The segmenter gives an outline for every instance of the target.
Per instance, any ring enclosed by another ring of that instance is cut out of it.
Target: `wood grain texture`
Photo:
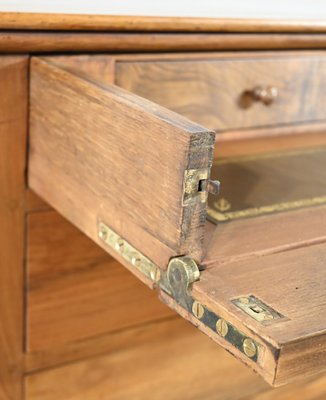
[[[179,318],[144,327],[141,335],[135,335],[127,342],[127,346],[109,354],[104,354],[99,357],[37,373],[29,374],[26,379],[27,395],[25,400],[71,400],[75,399],[98,400],[105,398],[109,392],[110,400],[123,400],[129,398],[137,400],[163,399],[180,400],[186,399],[193,400],[292,400],[291,394],[298,395],[303,392],[305,400],[316,400],[318,395],[322,397],[326,392],[326,376],[320,376],[316,379],[303,380],[295,384],[276,389],[272,389],[244,366],[240,364],[227,353]]]
[[[252,155],[267,152],[292,150],[326,145],[326,123],[311,123],[309,124],[303,124],[284,126],[276,126],[265,128],[261,128],[233,131],[229,131],[222,133],[216,135],[216,141],[214,157],[215,159],[223,157],[230,157],[246,155]]]
[[[205,213],[205,203],[201,202],[198,195],[190,205],[182,205],[184,174],[187,169],[208,168],[211,163],[214,141],[214,134],[183,118],[156,105],[113,86],[92,82],[44,61],[34,59],[31,69],[31,142],[29,173],[29,186],[97,242],[97,221],[102,220],[161,267],[166,267],[168,259],[174,254],[188,253],[197,259],[201,258]],[[48,179],[49,173],[59,186],[54,186]],[[61,106],[63,100],[65,105],[65,111]],[[48,91],[42,90],[45,84]]]
[[[66,32],[28,32],[0,31],[0,53],[24,53],[28,52],[39,53],[49,52],[53,53],[66,52],[112,52],[116,53],[123,52],[186,51],[253,50],[284,49],[324,49],[326,45],[326,34],[320,34],[226,34],[203,33],[199,34],[191,33],[187,34],[159,33],[112,33],[86,32],[82,33]]]
[[[84,399],[97,400],[109,393],[110,400],[135,399],[151,399],[154,395],[157,400],[169,398],[177,400],[186,399],[238,399],[244,394],[256,394],[267,386],[249,371],[240,365],[227,354],[202,335],[180,319],[154,325],[151,329],[151,335],[147,334],[147,341],[135,338],[132,345],[125,348],[97,358],[35,374],[29,375],[26,380],[27,390],[26,400],[78,399],[82,395]],[[205,374],[197,373],[207,369]],[[233,384],[226,377],[232,377]]]
[[[38,352],[62,347],[70,343],[87,339],[110,332],[124,329],[136,325],[168,317],[173,314],[156,299],[156,295],[146,287],[116,261],[62,217],[53,211],[31,213],[28,218],[27,291],[27,352]]]
[[[225,57],[219,59],[199,58],[188,62],[181,55],[181,60],[155,61],[116,62],[116,81],[117,85],[170,109],[213,130],[221,130],[286,124],[321,120],[325,119],[322,104],[326,103],[326,59],[323,55],[293,56],[289,53],[278,56],[276,53],[265,57],[261,54],[257,56],[251,55]],[[245,107],[241,104],[244,94],[258,86],[271,86],[277,89],[279,94],[274,103],[268,106],[261,103],[253,101]]]
[[[211,264],[215,265],[220,264],[227,264],[230,262],[254,256],[261,256],[313,244],[326,242],[326,206],[309,208],[265,216],[240,220],[219,224],[214,231],[210,231],[210,240],[202,264],[207,266]]]
[[[287,385],[276,389],[270,389],[264,390],[258,394],[254,395],[245,396],[242,400],[292,400],[296,399],[313,400],[323,400],[326,395],[326,378],[324,374],[321,374],[314,378],[310,377],[299,381],[294,384]]]
[[[216,137],[215,158],[235,155],[248,154],[255,154],[264,151],[277,151],[307,147],[317,146],[326,144],[326,122],[314,122],[285,125],[277,125],[261,128],[230,130],[226,132],[219,132]],[[107,83],[115,83],[115,65],[122,63],[144,62],[148,63],[153,62],[168,62],[173,61],[196,62],[206,60],[224,60],[239,59],[239,54],[234,52],[232,53],[217,52],[205,53],[194,53],[130,54],[98,55],[51,56],[48,59],[62,64],[80,69],[91,77]],[[298,56],[307,58],[322,57],[322,52],[301,51],[278,53],[278,57],[282,58]],[[241,59],[269,59],[275,57],[276,53],[264,51],[264,52],[245,52],[241,53]]]
[[[133,346],[140,345],[152,340],[153,336],[170,324],[170,320],[180,318],[174,312],[172,316],[165,319],[157,320],[127,328],[84,339],[80,341],[71,342],[64,345],[54,346],[48,349],[25,354],[24,360],[25,372],[26,374],[39,372],[48,369],[53,368],[70,363],[87,359],[105,354],[111,354]]]
[[[326,276],[324,270],[325,244],[317,244],[275,254],[243,260],[225,265],[213,264],[201,274],[200,282],[194,284],[192,291],[194,297],[232,323],[241,331],[248,332],[260,341],[265,350],[258,364],[257,369],[262,368],[262,375],[266,380],[275,385],[285,384],[298,377],[306,376],[323,371],[326,367],[326,329],[325,325],[326,315],[325,290],[326,284]],[[284,316],[284,319],[266,324],[262,324],[252,318],[234,305],[230,300],[249,295],[253,295]],[[273,355],[273,359],[266,359],[270,351]]]
[[[69,30],[108,31],[166,31],[229,32],[309,32],[313,33],[320,32],[326,32],[326,25],[324,21],[320,20],[306,20],[262,19],[248,19],[214,18],[178,17],[132,16],[92,15],[65,14],[2,12],[0,15],[0,29],[29,30]]]
[[[0,85],[1,89],[0,104],[0,237],[1,244],[0,259],[0,393],[0,400],[20,400],[22,393],[23,310],[24,243],[24,213],[25,165],[27,118],[27,105],[28,93],[27,74],[28,62],[27,57],[0,57]]]
[[[87,74],[91,77],[106,83],[114,83],[114,71],[115,63],[113,57],[106,55],[80,55],[78,56],[73,56],[69,57],[65,56],[56,56],[52,58],[57,62],[73,68],[77,68]],[[45,210],[51,207],[45,202],[30,189],[26,191],[26,210],[28,211]]]
[[[96,54],[92,55],[59,56],[50,56],[45,58],[50,62],[55,62],[55,63],[81,71],[92,79],[97,80],[103,82],[107,84],[114,84],[115,78],[115,57],[110,55],[103,54],[101,55]]]

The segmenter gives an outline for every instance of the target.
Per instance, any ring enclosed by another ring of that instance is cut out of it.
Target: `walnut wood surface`
[[[109,354],[41,372],[29,374],[26,379],[26,400],[69,400],[82,398],[86,400],[100,400],[110,393],[110,400],[123,400],[130,398],[137,400],[163,399],[180,400],[184,399],[195,400],[284,400],[293,399],[292,395],[309,400],[322,399],[326,394],[326,378],[322,375],[314,379],[306,379],[295,384],[276,389],[271,388],[244,366],[240,364],[226,352],[179,318],[144,327],[141,334],[134,332],[126,343],[126,347],[117,349]]]
[[[177,33],[134,33],[78,32],[36,32],[0,31],[0,53],[25,53],[30,52],[37,53],[92,52],[109,52],[117,53],[121,52],[190,51],[257,50],[280,49],[324,49],[326,45],[326,34],[320,34],[237,34],[191,33],[187,34]]]
[[[29,173],[29,186],[97,242],[97,220],[102,220],[160,266],[166,267],[168,259],[174,254],[188,253],[197,259],[201,258],[205,210],[205,205],[198,197],[191,205],[182,206],[184,173],[188,169],[209,167],[211,162],[214,140],[214,134],[178,115],[116,87],[93,82],[45,61],[35,59],[31,68],[31,143]],[[59,185],[54,185],[48,178],[49,174]],[[66,109],[61,107],[63,101]],[[45,84],[48,90],[43,90]]]
[[[29,30],[68,30],[109,31],[174,31],[223,32],[309,32],[313,33],[320,32],[326,32],[326,23],[322,20],[296,20],[272,19],[268,18],[262,19],[208,18],[184,17],[126,16],[98,15],[89,15],[37,13],[2,12],[0,15],[0,29]]]
[[[326,144],[326,122],[314,122],[285,125],[274,125],[267,127],[259,128],[227,130],[227,132],[219,132],[216,137],[215,158],[245,154],[254,154],[268,151],[297,149],[296,148],[317,146]],[[176,61],[195,62],[209,59],[213,61],[228,59],[239,59],[239,53],[222,52],[200,53],[193,52],[187,53],[137,54],[91,55],[52,56],[47,59],[72,67],[77,68],[88,74],[91,78],[98,79],[106,83],[114,83],[116,80],[116,66],[121,63],[154,62],[161,61],[165,62]],[[322,57],[323,52],[300,51],[288,53],[265,52],[245,52],[241,53],[241,57],[245,59],[259,59],[274,58],[278,53],[278,57],[299,56],[307,58]],[[192,120],[196,118],[196,113],[191,116]],[[184,97],[182,91],[180,96]],[[192,94],[191,98],[195,98]]]
[[[183,55],[179,60],[152,60],[128,62],[118,61],[116,65],[116,81],[117,85],[170,109],[213,130],[242,129],[250,127],[266,126],[324,120],[325,116],[322,104],[326,104],[326,58],[322,55],[293,55],[285,53],[265,56],[261,53],[257,55],[241,55],[214,59],[206,55],[195,60],[187,61]],[[244,94],[259,86],[272,86],[278,90],[278,96],[274,102],[268,106],[256,101],[243,105]]]
[[[326,367],[326,332],[325,328],[326,308],[325,300],[326,276],[324,271],[325,243],[293,248],[293,249],[275,254],[262,256],[225,264],[212,264],[201,275],[200,282],[193,284],[193,295],[204,304],[232,323],[239,329],[254,337],[265,349],[257,365],[253,365],[263,376],[266,380],[275,385],[279,385],[287,383],[295,378],[323,371]],[[283,315],[285,319],[272,321],[268,324],[264,325],[252,318],[241,310],[234,306],[230,300],[249,295],[253,295]],[[221,338],[217,335],[211,334],[215,340],[221,342]]]
[[[22,387],[22,365],[23,319],[23,286],[24,264],[24,216],[25,164],[27,117],[27,73],[28,65],[26,57],[0,57],[0,85],[1,89],[0,104],[0,236],[1,249],[0,254],[0,388],[0,400],[16,400],[21,399]]]
[[[27,277],[27,352],[38,352],[61,347],[67,344],[110,332],[124,329],[131,326],[168,317],[173,313],[156,300],[156,295],[149,290],[121,265],[57,213],[52,211],[29,213],[27,228],[28,232]]]

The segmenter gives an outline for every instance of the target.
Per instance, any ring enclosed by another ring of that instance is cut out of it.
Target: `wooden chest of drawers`
[[[188,399],[280,399],[305,393],[307,400],[326,395],[326,381],[323,375],[311,377],[326,367],[325,296],[326,187],[325,183],[326,141],[325,105],[326,64],[324,27],[311,25],[312,34],[298,25],[296,34],[292,25],[283,26],[280,33],[225,33],[194,33],[156,33],[127,33],[101,32],[61,32],[69,27],[52,16],[53,32],[37,32],[38,24],[22,38],[23,18],[3,15],[3,29],[8,29],[7,36],[0,36],[0,49],[11,39],[0,61],[0,80],[2,87],[0,139],[0,183],[2,190],[0,205],[0,234],[2,239],[0,293],[0,356],[0,400],[141,399]],[[252,368],[270,384],[283,387],[270,390],[260,377],[252,375]],[[212,340],[184,323],[182,318],[191,322]],[[145,29],[146,21],[141,19],[132,29]],[[220,180],[220,195],[216,194],[219,185],[212,178]],[[216,20],[215,30],[223,29]]]

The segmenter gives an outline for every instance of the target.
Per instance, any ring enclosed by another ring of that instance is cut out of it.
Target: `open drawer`
[[[66,64],[64,57],[49,59],[34,58],[31,63],[29,186],[70,221],[110,253],[151,288],[156,289],[161,299],[217,342],[260,374],[271,384],[280,385],[300,376],[318,372],[326,368],[326,274],[324,268],[326,256],[326,204],[325,174],[326,152],[308,150],[301,156],[288,155],[296,168],[301,165],[302,171],[280,186],[275,173],[280,177],[288,172],[289,157],[263,156],[256,176],[247,160],[229,161],[229,170],[237,176],[247,172],[237,185],[239,193],[230,192],[235,200],[242,196],[248,202],[248,197],[241,186],[249,175],[260,204],[244,204],[239,201],[233,215],[227,208],[231,205],[221,196],[210,201],[209,217],[216,222],[217,206],[219,214],[230,216],[216,225],[206,219],[208,192],[216,192],[217,184],[210,180],[214,149],[214,133],[179,115],[132,93],[94,78],[92,74]],[[266,199],[265,175],[260,172],[265,171],[275,189],[289,196],[272,202],[281,205],[273,208],[284,213],[269,213],[273,206]],[[307,190],[280,190],[291,186],[305,188],[311,174],[316,174],[316,164],[321,172]],[[229,171],[216,176],[222,181],[229,181]],[[244,210],[251,210],[251,215],[243,215]]]

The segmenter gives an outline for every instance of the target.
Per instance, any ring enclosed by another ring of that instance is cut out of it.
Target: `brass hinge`
[[[260,346],[257,342],[240,331],[227,321],[192,297],[191,288],[193,283],[200,279],[200,271],[197,264],[191,257],[185,256],[175,257],[170,260],[166,271],[161,269],[128,242],[121,237],[105,224],[101,221],[98,226],[98,235],[101,240],[115,251],[136,269],[143,274],[149,279],[154,282],[156,286],[173,298],[176,303],[195,317],[198,321],[218,335],[252,360],[257,362]]]

